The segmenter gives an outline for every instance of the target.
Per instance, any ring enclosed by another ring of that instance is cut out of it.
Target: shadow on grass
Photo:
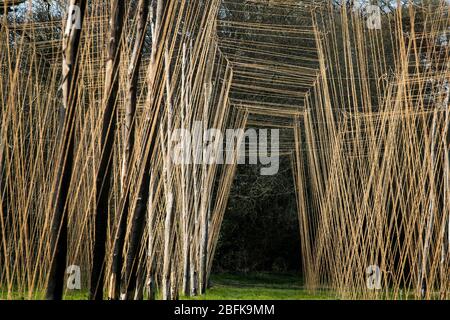
[[[210,287],[205,295],[194,297],[180,297],[181,300],[307,300],[334,299],[338,298],[330,291],[326,290],[309,291],[304,286],[301,276],[294,274],[251,273],[243,275],[237,274],[217,274],[211,276]],[[43,292],[34,292],[32,297],[15,292],[9,295],[3,290],[0,290],[0,300],[6,299],[19,300],[42,300],[45,296]],[[88,296],[87,290],[75,290],[73,291],[66,291],[64,295],[64,300],[87,300]]]
[[[233,274],[211,275],[211,286],[207,291],[206,295],[190,298],[185,296],[181,299],[206,300],[307,300],[330,299],[337,299],[331,292],[325,290],[311,291],[306,289],[303,285],[302,279],[299,275],[291,274],[279,274],[258,273],[254,274],[241,275]]]

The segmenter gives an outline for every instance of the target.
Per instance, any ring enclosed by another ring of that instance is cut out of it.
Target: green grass
[[[322,290],[313,292],[306,289],[303,285],[300,275],[288,274],[253,273],[244,275],[230,274],[211,275],[211,286],[207,291],[206,295],[194,297],[181,297],[181,301],[189,299],[196,300],[307,300],[330,299],[337,299],[330,291]],[[88,296],[87,290],[65,291],[64,300],[86,300]],[[28,299],[28,297],[14,292],[9,298],[15,300],[21,300]],[[33,299],[44,299],[44,292],[38,292],[33,295]],[[7,299],[7,295],[4,290],[0,290],[0,300]]]
[[[229,274],[211,275],[211,286],[207,291],[206,295],[191,298],[185,297],[181,299],[207,300],[305,300],[332,299],[336,299],[330,292],[322,291],[312,292],[304,288],[301,277],[297,275],[282,275],[263,273],[257,273],[259,274],[239,275]]]
[[[66,300],[87,300],[88,296],[88,292],[85,290],[69,290],[64,293],[64,295],[63,299]],[[0,290],[0,300],[7,300],[5,299],[14,300],[29,300],[29,298],[28,294],[19,293],[18,291],[14,291],[8,296],[6,290]],[[35,292],[32,297],[31,299],[34,300],[44,300],[45,298],[45,293],[43,292]]]

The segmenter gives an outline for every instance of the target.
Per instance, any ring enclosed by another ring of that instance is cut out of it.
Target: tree
[[[166,206],[166,211],[164,231],[163,271],[162,294],[164,300],[169,300],[171,297],[171,268],[173,256],[173,239],[174,223],[176,206],[173,183],[173,171],[171,155],[172,150],[171,149],[173,117],[174,111],[172,101],[172,96],[171,79],[169,71],[170,67],[170,59],[166,48],[165,55],[165,78],[166,86],[167,108],[167,139],[165,144],[164,141],[163,134],[160,135],[162,148],[166,150],[163,151],[164,165],[164,174],[163,179],[164,183]]]
[[[86,0],[70,0],[70,9],[79,8],[79,17],[76,16],[76,11],[69,13],[63,37],[63,81],[62,85],[63,97],[64,120],[62,132],[61,151],[57,169],[56,185],[54,193],[54,214],[51,229],[51,247],[53,251],[46,292],[46,298],[49,300],[62,300],[64,275],[66,266],[67,244],[67,204],[68,194],[71,182],[71,178],[73,162],[75,121],[75,109],[77,101],[78,77],[79,64],[78,55],[78,51],[80,43],[81,29],[76,26],[77,21],[82,27],[86,5]]]
[[[137,183],[137,196],[135,205],[130,207],[133,209],[130,242],[126,258],[124,298],[126,299],[131,297],[136,285],[136,277],[138,261],[136,261],[142,238],[143,231],[145,223],[145,214],[148,208],[148,202],[150,191],[151,174],[152,170],[151,165],[151,157],[156,145],[155,133],[158,127],[158,116],[159,107],[150,111],[152,118],[146,119],[148,131],[143,136],[144,145],[140,160],[141,170],[141,175]],[[154,86],[157,75],[157,68],[160,61],[158,53],[163,46],[163,40],[161,36],[163,33],[163,27],[167,27],[165,24],[166,19],[170,19],[169,14],[163,15],[167,2],[166,0],[158,0],[157,3],[156,17],[154,31],[154,36],[152,39],[152,51],[150,65],[149,85],[150,87],[146,102],[148,107],[153,107],[156,101],[154,94]],[[126,206],[124,206],[121,213],[125,210]]]
[[[146,29],[149,10],[149,0],[139,0],[138,7],[136,38],[134,43],[133,50],[128,70],[128,82],[126,104],[125,127],[124,131],[125,145],[123,157],[122,174],[122,188],[125,190],[124,184],[126,183],[128,175],[130,171],[130,160],[134,149],[135,121],[136,106],[137,102],[138,77],[142,59],[142,53],[145,37],[145,27]],[[119,217],[118,229],[116,235],[114,244],[110,290],[109,297],[112,299],[119,299],[122,264],[122,254],[125,238],[128,213],[128,207],[122,212],[125,214]],[[125,203],[129,204],[130,193],[124,192],[123,196],[127,198]]]
[[[116,124],[117,112],[116,108],[120,59],[121,42],[121,38],[123,26],[124,8],[124,2],[120,0],[113,0],[111,4],[110,35],[108,43],[108,55],[106,67],[105,100],[104,104],[105,108],[102,120],[101,143],[102,149],[99,168],[97,172],[96,183],[96,201],[95,224],[95,238],[93,258],[93,265],[91,277],[90,295],[90,299],[101,300],[103,298],[105,252],[108,215],[108,207],[112,166],[113,147]]]

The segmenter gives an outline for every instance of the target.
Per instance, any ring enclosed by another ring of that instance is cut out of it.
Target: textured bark
[[[430,246],[433,230],[435,215],[436,206],[435,185],[435,176],[436,156],[435,148],[436,136],[437,113],[435,110],[433,118],[431,132],[430,160],[430,171],[429,175],[430,187],[432,190],[431,195],[431,199],[428,210],[428,215],[426,219],[425,231],[425,241],[422,254],[421,261],[419,282],[419,286],[417,286],[421,288],[421,295],[423,299],[427,295],[428,287],[428,262]]]
[[[139,184],[137,202],[134,210],[131,230],[130,243],[126,258],[125,283],[125,288],[124,299],[129,298],[136,285],[136,256],[141,242],[147,208],[150,184],[151,156],[155,147],[155,141],[154,137],[158,126],[158,113],[156,109],[152,119],[148,119],[150,131],[148,136],[144,140],[146,144],[142,157],[144,165],[142,177],[138,183]],[[160,36],[163,16],[162,16],[165,6],[165,0],[158,0],[157,9],[157,13],[152,53],[152,75],[150,75],[150,88],[153,88],[153,82],[156,76],[155,67],[156,51],[160,44]],[[149,96],[149,105],[153,105],[153,97]]]
[[[190,295],[190,289],[189,291],[190,286],[189,282],[190,278],[190,250],[189,237],[188,237],[184,239],[183,248],[183,284],[182,289],[183,293],[186,297]]]
[[[197,175],[198,171],[197,166],[194,162],[192,172],[194,194],[193,231],[192,229],[193,234],[191,236],[191,246],[190,251],[191,255],[190,260],[190,291],[192,296],[196,296],[199,292],[198,287],[198,262],[199,244],[198,240],[199,228],[199,203],[200,199],[198,181]],[[194,144],[194,157],[197,157],[197,150],[195,150],[198,144]]]
[[[112,169],[111,161],[112,162],[115,127],[117,115],[116,105],[118,86],[121,42],[121,38],[123,26],[124,6],[124,2],[119,0],[113,0],[111,3],[110,36],[108,43],[108,58],[106,66],[105,101],[105,108],[102,121],[101,144],[102,149],[99,168],[97,173],[96,182],[96,201],[95,224],[95,240],[93,258],[93,266],[91,275],[90,294],[90,299],[103,300],[104,275],[105,265],[105,252],[108,218],[108,202],[110,190],[110,184]]]
[[[209,222],[209,212],[208,208],[203,208],[201,218],[201,234],[200,257],[200,265],[199,280],[200,294],[205,294],[207,286],[207,268],[208,248],[208,244]]]
[[[181,166],[182,186],[181,185],[182,195],[182,212],[183,234],[183,276],[182,291],[185,296],[189,296],[190,294],[189,286],[190,264],[190,233],[189,208],[188,193],[190,185],[188,160],[185,152],[191,148],[185,145],[185,139],[183,139],[183,162]],[[188,103],[186,85],[186,43],[183,44],[182,61],[182,78],[181,97],[182,101],[181,118],[182,127],[186,128],[190,128],[189,122],[186,118],[186,113],[189,118],[190,114],[188,111]]]
[[[129,163],[134,147],[135,123],[135,116],[137,100],[137,92],[139,69],[141,65],[142,57],[142,48],[145,37],[145,32],[149,11],[149,0],[139,0],[138,9],[138,14],[137,31],[132,54],[128,71],[128,83],[126,103],[125,128],[124,136],[126,140],[123,158],[122,177],[122,184],[123,190],[127,189],[124,186],[129,171],[130,173]],[[109,298],[115,300],[119,298],[120,290],[122,263],[122,255],[125,238],[130,199],[129,193],[124,192],[125,202],[124,215],[119,216],[118,228],[114,244],[110,285],[110,289]]]
[[[137,259],[145,223],[145,213],[147,209],[147,203],[149,188],[141,185],[136,205],[136,208],[133,216],[130,239],[130,243],[127,254],[125,275],[124,282],[124,287],[122,295],[122,299],[126,300],[133,298],[136,286],[138,265]],[[148,171],[146,169],[143,179],[148,181],[149,177]]]
[[[207,159],[203,158],[201,190],[201,208],[200,225],[201,223],[200,232],[200,259],[199,280],[200,294],[205,294],[207,286],[207,267],[208,251],[209,217],[209,207],[210,197],[207,191],[208,177],[208,170]],[[203,125],[204,131],[208,126],[209,112],[208,112],[211,96],[211,92],[212,88],[210,83],[205,84],[205,102],[203,114]],[[212,71],[210,66],[207,71],[209,75]]]
[[[152,74],[151,76],[151,80],[155,79],[156,67],[155,69],[156,59],[156,55],[158,47],[160,44],[160,34],[162,23],[164,9],[166,5],[166,0],[153,0],[156,1],[156,8],[155,21],[153,29],[153,33],[152,46],[150,62],[151,64],[151,70]],[[154,85],[150,82],[150,86]]]
[[[174,194],[172,177],[171,148],[171,136],[173,117],[172,93],[170,83],[171,79],[169,71],[170,67],[170,58],[166,49],[165,56],[165,76],[167,99],[167,136],[164,160],[164,186],[166,198],[166,212],[164,232],[164,242],[163,265],[163,280],[162,289],[163,299],[167,300],[171,299],[171,262],[173,243],[172,245],[174,219],[176,206],[174,199]]]
[[[198,274],[196,268],[196,263],[195,256],[196,258],[195,251],[196,247],[197,248],[196,242],[194,241],[195,237],[192,237],[192,241],[190,253],[190,275],[189,273],[190,279],[190,283],[189,281],[190,289],[190,295],[195,297],[198,293]]]
[[[450,192],[449,188],[450,184],[450,144],[450,132],[449,127],[450,125],[449,110],[448,106],[445,113],[445,126],[443,139],[444,143],[444,180],[444,203],[443,234],[441,256],[440,268],[441,270],[441,284],[442,288],[441,293],[441,298],[445,300],[445,295],[448,288],[448,279],[447,270],[449,270],[450,264],[450,209],[449,200]],[[449,93],[447,92],[445,103],[448,105]]]
[[[177,271],[178,271],[176,267],[177,263],[176,259],[172,258],[171,274],[171,278],[170,285],[171,285],[170,290],[170,299],[173,300],[178,300],[179,298],[179,288],[177,278]],[[176,241],[173,241],[173,249],[172,247],[173,252],[175,252]]]
[[[147,221],[149,238],[148,239],[148,246],[147,250],[148,258],[148,274],[146,284],[147,284],[148,298],[150,300],[155,300],[156,295],[155,274],[155,256],[154,247],[156,232],[156,216],[155,211],[153,207],[154,195],[155,177],[153,172],[151,172],[150,175],[149,193],[148,208],[147,212],[148,216]]]
[[[74,24],[73,16],[69,15],[64,32],[63,41],[63,81],[62,85],[63,97],[63,106],[64,122],[60,130],[61,144],[61,155],[57,167],[57,172],[56,185],[54,197],[55,210],[51,227],[51,249],[53,252],[46,291],[46,299],[51,300],[61,300],[63,293],[63,287],[67,256],[67,206],[68,192],[70,187],[73,162],[74,144],[75,108],[76,107],[78,84],[77,80],[79,67],[77,58],[80,41],[81,29],[77,29]],[[80,8],[80,21],[82,27],[85,11],[86,1],[82,0],[71,0],[69,5]]]

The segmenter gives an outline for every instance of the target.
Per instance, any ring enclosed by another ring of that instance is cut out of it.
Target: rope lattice
[[[141,0],[120,5],[120,1],[72,0],[67,3],[82,7],[82,29],[65,34],[67,19],[24,19],[12,14],[0,16],[0,102],[0,298],[44,298],[44,292],[62,285],[65,276],[55,272],[63,255],[67,265],[81,266],[83,287],[90,287],[90,298],[135,299],[150,298],[177,299],[179,294],[197,294],[205,292],[239,156],[235,145],[227,149],[234,161],[226,164],[185,162],[176,165],[170,158],[176,147],[172,142],[176,128],[195,133],[198,127],[220,129],[281,128],[279,156],[290,156],[295,183],[301,239],[301,254],[306,285],[310,290],[326,290],[340,298],[413,299],[449,299],[450,228],[449,183],[449,6],[445,1],[427,6],[407,5],[381,14],[381,30],[368,29],[366,17],[359,11],[328,1],[251,0],[163,1]],[[193,136],[191,147],[182,144],[183,160],[201,155],[201,135]],[[373,271],[380,272],[380,283],[368,283]],[[216,154],[225,147],[218,140],[211,145]],[[51,297],[58,298],[58,291],[53,291]]]

